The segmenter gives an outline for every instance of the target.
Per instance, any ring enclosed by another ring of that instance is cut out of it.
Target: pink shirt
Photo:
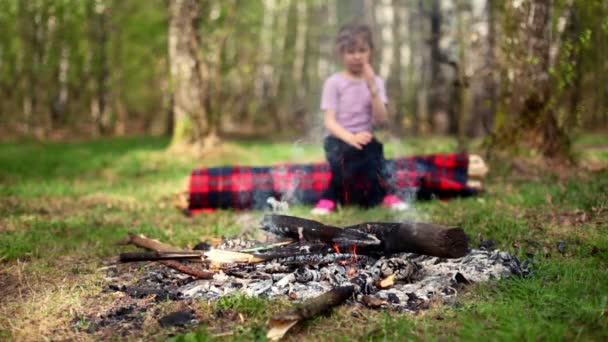
[[[371,93],[368,88],[366,81],[361,79],[351,79],[346,77],[342,72],[331,75],[324,83],[321,100],[321,111],[334,110],[336,113],[336,118],[338,123],[347,130],[353,133],[364,131],[372,132],[372,114]],[[388,104],[384,83],[380,77],[376,76],[376,82],[378,90],[378,94],[383,103]]]

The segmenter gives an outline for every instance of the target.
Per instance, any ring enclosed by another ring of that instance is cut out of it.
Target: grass
[[[158,303],[148,308],[142,328],[119,331],[101,330],[94,334],[86,332],[90,317],[127,299],[104,292],[104,269],[119,252],[129,249],[114,244],[129,232],[139,232],[182,248],[190,248],[199,242],[223,235],[233,235],[245,232],[255,233],[262,211],[240,212],[224,211],[187,218],[172,206],[173,194],[181,189],[192,167],[232,164],[264,165],[288,161],[297,162],[320,161],[323,157],[319,145],[257,141],[231,142],[199,161],[165,151],[168,140],[161,138],[136,138],[106,139],[80,143],[41,143],[29,141],[0,144],[0,338],[4,340],[64,339],[69,340],[153,340],[170,338],[175,341],[234,340],[264,340],[267,319],[290,303],[242,296],[226,297],[215,303],[195,301]],[[532,278],[506,280],[474,285],[453,303],[438,305],[416,315],[370,310],[355,306],[345,306],[305,323],[288,336],[288,340],[472,340],[608,340],[608,171],[570,170],[567,176],[545,168],[532,176],[514,174],[507,164],[496,164],[487,182],[487,192],[481,196],[444,202],[434,201],[416,203],[416,211],[399,216],[381,208],[367,211],[348,207],[322,221],[332,224],[346,225],[363,221],[412,219],[462,226],[475,244],[481,238],[496,240],[499,248],[533,260],[535,269]],[[386,145],[387,156],[453,151],[455,141],[446,138],[389,141]],[[184,306],[195,310],[201,321],[198,327],[187,329],[163,329],[156,320],[163,314]],[[583,137],[578,145],[582,157],[607,163],[606,147],[594,137]],[[309,207],[295,206],[290,213],[309,218]],[[566,253],[560,253],[557,247],[561,240],[566,243]]]

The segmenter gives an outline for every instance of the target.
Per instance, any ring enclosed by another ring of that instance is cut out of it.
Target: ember
[[[224,241],[222,245],[208,251],[197,251],[196,257],[178,263],[187,269],[195,269],[209,276],[195,278],[196,272],[186,272],[178,267],[169,270],[160,265],[172,266],[169,264],[149,264],[146,277],[129,286],[112,284],[109,288],[133,295],[144,293],[154,294],[170,299],[201,298],[208,301],[239,292],[251,296],[284,297],[301,301],[311,300],[316,303],[319,296],[338,289],[349,289],[346,298],[343,290],[338,297],[352,300],[374,308],[384,307],[405,311],[415,311],[425,307],[431,299],[454,297],[467,284],[516,275],[528,275],[529,269],[514,256],[498,250],[468,249],[461,229],[425,224],[401,224],[367,223],[343,229],[324,225],[318,222],[286,216],[267,215],[262,224],[263,229],[288,240],[264,246],[251,241],[232,239]],[[168,246],[141,236],[135,239],[131,237],[131,242],[152,250],[157,242],[162,248],[155,250],[154,259],[164,262],[167,255],[190,255],[191,251],[177,251]],[[434,237],[435,241],[388,241],[396,236],[412,236],[408,230],[412,226],[419,231],[417,236]],[[278,320],[280,327],[291,326],[292,321]],[[436,255],[421,254],[420,250],[425,250]],[[340,247],[351,252],[340,254]]]

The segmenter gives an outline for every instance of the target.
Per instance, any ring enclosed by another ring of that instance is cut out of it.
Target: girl
[[[321,108],[324,112],[324,124],[329,134],[324,141],[324,149],[332,174],[330,185],[311,213],[319,216],[334,211],[338,202],[348,204],[353,203],[368,207],[374,206],[382,202],[384,206],[401,211],[407,208],[406,204],[389,191],[384,168],[383,146],[372,134],[372,124],[387,121],[387,99],[383,80],[375,74],[370,64],[370,57],[373,50],[372,32],[367,25],[350,24],[341,28],[336,41],[337,49],[342,59],[344,70],[334,74],[325,81],[322,93]]]

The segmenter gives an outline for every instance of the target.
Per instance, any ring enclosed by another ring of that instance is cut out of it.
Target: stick
[[[215,272],[211,272],[202,270],[197,270],[187,266],[179,262],[172,260],[166,260],[159,262],[162,264],[178,271],[195,277],[201,279],[213,279],[214,273]]]
[[[163,243],[157,240],[151,239],[143,235],[137,235],[133,233],[129,233],[127,238],[120,243],[125,244],[132,244],[152,251],[161,256],[164,252],[175,252],[179,253],[184,252],[177,250],[172,246]],[[159,263],[183,273],[188,274],[203,279],[209,279],[213,278],[213,273],[209,272],[196,270],[173,260],[161,260]],[[201,257],[200,253],[192,252],[191,255],[199,254],[195,257],[199,258]],[[172,253],[165,253],[170,254]]]
[[[170,259],[171,260],[175,260],[192,259],[199,260],[203,257],[201,253],[190,253],[186,252],[180,253],[168,253],[160,251],[158,252],[153,251],[151,252],[134,252],[120,253],[119,258],[121,262],[151,261],[164,260]]]
[[[149,238],[143,235],[138,235],[134,233],[128,233],[128,237],[118,243],[123,245],[131,244],[143,248],[150,250],[159,252],[160,251],[177,251],[177,249],[172,246],[163,243],[157,240]]]
[[[335,288],[317,297],[310,299],[295,307],[286,311],[279,313],[269,320],[270,329],[267,334],[267,338],[271,340],[278,340],[292,327],[299,322],[312,318],[335,306],[340,305],[350,297],[354,291],[354,286],[344,286]]]

